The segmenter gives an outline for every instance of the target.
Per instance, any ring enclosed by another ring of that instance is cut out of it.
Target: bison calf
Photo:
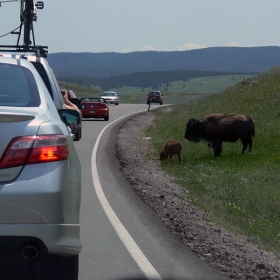
[[[240,138],[242,142],[243,146],[242,151],[242,155],[246,150],[249,144],[249,152],[251,152],[252,146],[252,137],[255,133],[254,123],[251,118],[242,114],[237,114],[233,113],[231,114],[216,114],[208,115],[200,119],[195,119],[193,118],[189,120],[186,126],[185,136],[184,137],[188,140],[196,143],[203,139],[207,141],[209,146],[213,148],[215,156],[216,157],[220,156],[222,149],[222,142],[236,142]]]
[[[168,159],[168,156],[171,160],[173,158],[171,157],[175,154],[177,155],[179,159],[179,163],[183,162],[182,161],[182,155],[181,157],[182,148],[182,144],[180,141],[176,141],[168,140],[165,144],[163,149],[160,153],[160,160],[163,161],[164,159]]]

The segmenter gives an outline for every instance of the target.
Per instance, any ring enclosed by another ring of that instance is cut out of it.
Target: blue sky
[[[220,46],[240,46],[244,47],[267,46],[280,46],[280,0],[80,0],[76,1],[70,0],[43,0],[45,9],[37,11],[38,18],[34,25],[36,45],[48,45],[49,53],[64,52],[91,52],[95,53],[106,52],[128,52],[152,50],[161,51],[180,51],[200,48]],[[0,36],[4,35],[19,26],[20,1],[11,2],[1,1],[0,13]],[[0,37],[0,44],[16,44],[17,40],[16,34]]]

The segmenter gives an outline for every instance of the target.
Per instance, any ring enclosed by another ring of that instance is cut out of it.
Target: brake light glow
[[[0,169],[9,168],[19,166],[26,164],[31,164],[47,162],[64,160],[69,157],[69,153],[67,140],[65,136],[61,135],[44,135],[40,136],[29,136],[17,137],[11,140],[4,153],[0,161]]]

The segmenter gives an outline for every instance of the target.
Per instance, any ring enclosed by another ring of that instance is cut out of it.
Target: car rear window
[[[158,92],[149,92],[149,96],[160,96],[160,93]]]
[[[31,71],[24,67],[18,65],[14,65],[2,63],[0,65],[0,106],[25,107],[38,107],[40,104],[40,98],[37,85],[34,77]]]

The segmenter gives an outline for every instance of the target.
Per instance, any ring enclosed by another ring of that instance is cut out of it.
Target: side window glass
[[[32,62],[33,66],[34,66],[44,82],[53,100],[53,94],[52,90],[51,85],[46,72],[42,64],[37,62]]]

